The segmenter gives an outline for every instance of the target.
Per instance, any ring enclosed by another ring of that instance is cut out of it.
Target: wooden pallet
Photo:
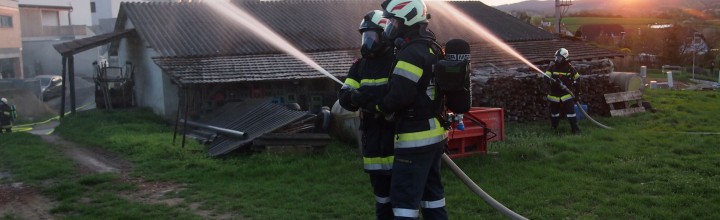
[[[633,91],[613,93],[604,94],[605,99],[607,104],[609,104],[611,116],[625,116],[646,111],[642,104],[642,93],[638,90]],[[618,105],[625,108],[615,109]],[[618,104],[623,103],[624,105]]]

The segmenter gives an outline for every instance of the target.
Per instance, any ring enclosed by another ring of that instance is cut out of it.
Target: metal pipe
[[[233,137],[243,139],[247,139],[249,135],[245,132],[228,129],[200,123],[182,119],[180,119],[180,123],[186,123],[189,125],[210,130],[226,135]]]

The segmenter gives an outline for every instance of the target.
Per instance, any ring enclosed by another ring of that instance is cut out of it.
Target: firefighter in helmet
[[[375,111],[369,111],[362,105],[371,102],[377,103],[387,92],[388,77],[391,72],[394,59],[394,52],[391,45],[382,37],[383,29],[387,22],[382,16],[382,11],[374,10],[366,14],[360,23],[359,30],[362,40],[361,51],[362,57],[354,62],[349,71],[344,84],[338,94],[339,98],[339,104],[344,108],[351,111],[361,110],[361,122],[360,129],[362,134],[361,141],[364,169],[369,175],[375,197],[376,219],[394,219],[390,197],[390,188],[393,157],[393,142],[394,132],[392,122],[387,121]]]
[[[580,76],[576,69],[569,63],[569,51],[564,48],[560,48],[555,54],[554,63],[546,70],[545,74],[554,80],[551,84],[549,94],[546,96],[549,102],[551,118],[551,125],[554,130],[557,130],[561,115],[565,115],[569,122],[572,134],[579,134],[581,131],[578,126],[576,114],[573,106],[574,106],[575,101],[571,91],[576,91],[576,82]]]
[[[395,123],[394,157],[390,198],[392,202],[395,219],[418,219],[421,212],[424,219],[448,219],[445,207],[444,189],[441,182],[440,169],[441,157],[448,140],[445,125],[441,123],[442,99],[438,94],[433,79],[434,75],[432,66],[442,58],[442,50],[436,41],[435,35],[428,27],[427,7],[422,0],[385,0],[382,4],[388,23],[384,30],[383,37],[392,42],[397,50],[388,93],[378,102],[372,102],[361,105],[387,116],[392,116]]]
[[[0,97],[0,133],[6,132],[11,134],[12,130],[12,126],[13,122],[16,118],[16,113],[15,106],[9,103],[9,102],[6,98],[2,97],[1,99]]]

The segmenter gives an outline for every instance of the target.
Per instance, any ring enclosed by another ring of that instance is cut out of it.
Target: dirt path
[[[56,135],[41,135],[40,137],[47,142],[61,149],[64,155],[74,160],[79,166],[82,174],[109,173],[122,173],[130,171],[133,168],[131,163],[116,155],[101,148],[80,146],[76,143],[70,142]]]
[[[132,163],[113,153],[101,148],[84,146],[68,141],[57,135],[38,135],[45,141],[58,148],[67,157],[72,159],[77,163],[79,174],[84,175],[103,173],[117,173],[121,176],[118,181],[125,183],[130,183],[138,186],[136,190],[125,192],[117,195],[132,201],[148,204],[162,204],[187,210],[206,219],[239,219],[238,215],[230,213],[217,214],[209,210],[198,209],[202,203],[192,203],[185,207],[184,199],[177,196],[179,192],[185,189],[185,185],[169,182],[149,181],[136,177],[132,177],[127,174],[134,168]],[[53,201],[42,196],[38,190],[32,187],[27,187],[19,182],[5,184],[0,184],[0,219],[56,219],[49,211],[58,204]],[[0,173],[0,181],[12,180],[12,173]]]
[[[50,209],[55,206],[54,202],[40,195],[36,189],[30,187],[26,187],[21,183],[11,183],[13,184],[0,185],[0,219],[55,219],[49,212]]]

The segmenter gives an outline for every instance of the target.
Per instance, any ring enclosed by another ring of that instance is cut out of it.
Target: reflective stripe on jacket
[[[395,113],[396,121],[395,153],[410,152],[423,150],[429,146],[441,142],[447,138],[447,132],[436,117],[439,113],[435,112],[437,107],[435,102],[437,94],[435,90],[435,85],[431,82],[433,77],[432,65],[438,62],[438,57],[427,42],[414,42],[408,44],[397,53],[397,61],[390,82],[390,90],[377,109],[387,114]]]
[[[569,62],[566,62],[562,64],[557,64],[550,67],[544,74],[562,83],[570,89],[572,90],[580,76],[576,69],[571,66]],[[556,102],[564,101],[568,100],[572,98],[568,92],[562,89],[562,88],[559,84],[555,82],[551,82],[550,87],[550,91],[547,97],[549,101]]]
[[[365,172],[375,174],[390,174],[394,159],[393,155],[394,147],[394,127],[392,122],[385,121],[383,117],[375,117],[377,114],[369,113],[364,110],[361,115],[361,121],[360,130],[362,130],[361,144],[363,159],[363,167]],[[362,93],[369,95],[373,98],[375,103],[379,102],[387,94],[388,79],[393,67],[394,61],[394,54],[390,51],[382,56],[375,58],[363,58],[355,62],[351,67],[346,78],[344,87],[350,87],[357,90]],[[344,108],[351,111],[357,111],[359,108],[351,103],[351,97],[350,90],[341,89],[338,94],[339,100],[339,104]]]

